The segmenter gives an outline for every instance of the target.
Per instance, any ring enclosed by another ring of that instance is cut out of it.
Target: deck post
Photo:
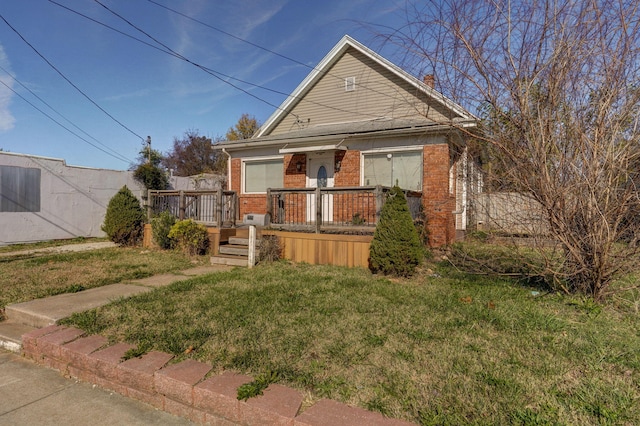
[[[180,189],[179,194],[179,220],[184,220],[185,216],[186,208],[184,191]]]
[[[255,264],[256,244],[256,225],[249,225],[249,233],[248,256],[248,267],[252,269]]]
[[[376,205],[376,211],[375,215],[376,225],[378,221],[379,220],[382,208],[384,204],[384,194],[381,185],[376,185],[374,192],[375,193]]]
[[[223,222],[223,202],[224,204],[223,193],[222,188],[218,188],[217,193],[217,202],[215,207],[216,209],[216,223],[219,228],[222,228]]]
[[[147,218],[148,222],[152,221],[151,220],[152,214],[152,190],[150,189],[148,190],[147,191],[147,198],[146,202]]]
[[[271,188],[267,188],[266,198],[266,213],[270,216],[271,220],[275,220],[275,216],[273,210],[272,212],[273,205],[271,195]]]
[[[240,205],[238,201],[238,197],[236,192],[233,192],[232,199],[232,206],[231,210],[232,214],[232,226],[235,227],[236,225],[236,219],[239,219],[240,209]]]
[[[320,233],[322,222],[322,200],[321,187],[320,189],[319,187],[315,189],[316,209],[316,227],[315,231],[316,233]]]

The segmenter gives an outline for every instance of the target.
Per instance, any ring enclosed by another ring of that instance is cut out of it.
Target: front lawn
[[[108,337],[111,341],[128,341],[146,350],[155,349],[176,354],[178,359],[191,358],[212,364],[215,371],[232,370],[253,375],[276,373],[281,383],[298,388],[307,395],[307,404],[325,397],[422,424],[640,424],[640,322],[637,311],[622,304],[600,306],[577,297],[569,297],[520,286],[511,281],[471,277],[440,266],[411,280],[388,280],[358,269],[276,263],[251,269],[237,269],[180,282],[161,289],[72,317],[67,323]]]

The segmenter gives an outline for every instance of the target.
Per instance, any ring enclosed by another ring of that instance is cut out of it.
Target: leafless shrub
[[[425,4],[416,1],[407,12],[409,19],[406,27],[387,38],[390,42],[399,43],[407,49],[406,66],[436,76],[436,88],[478,115],[482,124],[469,150],[484,162],[485,189],[522,194],[537,204],[549,230],[532,243],[555,286],[569,292],[581,292],[602,300],[611,290],[611,282],[634,266],[639,231],[635,217],[640,210],[638,191],[640,157],[638,123],[640,100],[640,11],[638,2],[623,0],[582,0],[517,2],[508,1],[444,0]],[[549,238],[558,244],[549,246]]]

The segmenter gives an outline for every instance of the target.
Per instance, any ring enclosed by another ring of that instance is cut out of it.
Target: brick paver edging
[[[407,426],[412,423],[384,417],[380,414],[324,399],[299,413],[304,396],[298,391],[281,385],[271,384],[262,395],[242,402],[237,399],[237,387],[254,379],[248,376],[228,372],[218,375],[211,375],[211,365],[192,360],[169,364],[174,355],[153,351],[139,357],[122,361],[122,356],[133,346],[122,342],[109,346],[106,338],[98,335],[86,336],[80,329],[54,325],[23,335],[23,356],[75,378],[94,384],[144,402],[164,411],[187,418],[196,423],[225,426],[237,424],[250,425],[322,426],[341,425]]]

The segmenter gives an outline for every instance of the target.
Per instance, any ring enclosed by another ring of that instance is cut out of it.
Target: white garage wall
[[[11,166],[27,168],[37,168],[41,170],[40,189],[40,212],[0,212],[0,245],[56,239],[65,239],[79,237],[104,237],[101,227],[109,200],[125,185],[140,199],[145,192],[141,186],[134,180],[130,171],[123,171],[67,166],[64,160],[11,153],[0,152],[0,166]],[[180,189],[187,189],[190,179],[172,177],[172,184]]]

